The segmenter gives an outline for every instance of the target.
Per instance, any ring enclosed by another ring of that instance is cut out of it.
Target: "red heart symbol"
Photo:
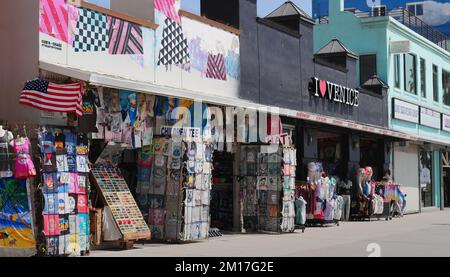
[[[322,97],[324,97],[326,92],[327,86],[327,82],[324,80],[320,80],[319,84],[320,90],[320,94],[321,92]]]

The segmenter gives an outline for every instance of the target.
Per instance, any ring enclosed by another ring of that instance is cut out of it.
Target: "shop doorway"
[[[450,156],[448,152],[444,153],[446,152],[442,153],[442,157],[443,167],[442,166],[443,181],[444,197],[443,201],[445,209],[446,208],[450,208]]]
[[[318,146],[318,153],[319,161],[322,161],[324,171],[330,176],[337,176],[343,180],[346,176],[346,172],[347,170],[345,161],[347,160],[346,154],[348,150],[346,148],[347,144],[344,141],[344,136],[340,134],[318,131],[313,135],[317,138]]]
[[[215,152],[214,155],[213,183],[211,193],[211,202],[210,206],[211,220],[211,228],[217,228],[222,231],[233,231],[233,169],[234,155],[227,152]]]
[[[448,168],[443,168],[444,180],[444,184],[443,182],[444,188],[444,207],[449,208],[450,208],[450,168],[446,167]]]
[[[360,139],[360,167],[364,168],[365,167],[372,167],[373,173],[373,180],[380,180],[383,176],[384,147],[384,142],[380,140],[372,138],[362,137]]]

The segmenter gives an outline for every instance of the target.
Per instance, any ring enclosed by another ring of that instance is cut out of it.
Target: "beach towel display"
[[[43,231],[46,247],[46,256],[79,256],[87,253],[90,249],[89,238],[90,234],[89,225],[89,205],[88,198],[90,185],[88,177],[89,169],[87,157],[89,153],[87,137],[82,134],[73,133],[69,130],[53,130],[42,130],[39,134],[39,142],[43,165],[42,182],[44,203],[43,214]]]
[[[2,178],[0,181],[0,257],[29,257],[36,254],[36,243],[33,230],[32,213],[30,205],[30,190],[28,180],[26,179]]]

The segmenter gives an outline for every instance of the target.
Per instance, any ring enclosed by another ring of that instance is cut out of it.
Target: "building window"
[[[394,74],[395,88],[400,88],[400,54],[399,56],[398,54],[394,56]]]
[[[417,16],[422,16],[424,14],[423,7],[423,3],[410,3],[412,4],[407,4],[407,8],[410,13]]]
[[[421,96],[425,98],[426,98],[426,61],[422,58],[420,58],[420,84]]]
[[[405,91],[415,94],[417,94],[417,87],[416,60],[416,56],[415,56],[411,54],[405,54],[404,57],[404,86]]]
[[[439,90],[438,73],[438,67],[435,65],[433,65],[433,98],[435,102],[439,102]]]
[[[376,60],[377,58],[376,54],[373,54],[369,55],[361,55],[359,60],[360,64],[360,85],[364,84],[364,83],[368,80],[375,74],[377,74],[377,64]]]
[[[382,6],[376,6],[372,8],[372,16],[386,16],[386,6],[384,5],[380,5]]]
[[[432,207],[434,204],[434,192],[432,168],[433,168],[432,164],[433,158],[433,152],[427,151],[420,151],[419,157],[420,161],[420,186],[422,207]]]
[[[448,72],[444,70],[442,70],[442,80],[443,88],[442,86],[443,98],[443,103],[448,106],[450,106],[450,72]]]

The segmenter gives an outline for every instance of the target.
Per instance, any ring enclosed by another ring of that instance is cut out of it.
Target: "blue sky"
[[[266,15],[275,9],[287,0],[258,0],[258,17],[262,17]],[[200,13],[200,0],[182,0],[182,9],[198,14]],[[293,0],[298,6],[306,12],[311,15],[312,11],[312,0]],[[209,0],[212,1],[214,0]]]

